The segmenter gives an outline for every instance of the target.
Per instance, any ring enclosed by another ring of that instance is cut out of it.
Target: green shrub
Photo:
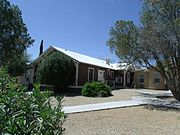
[[[107,85],[102,82],[87,82],[83,87],[81,93],[83,96],[92,97],[105,97],[113,95],[111,93],[111,88]]]
[[[65,113],[62,110],[61,106],[61,102],[62,98],[57,98],[58,102],[58,104],[56,107],[52,107],[50,103],[51,98],[50,97],[52,93],[48,91],[41,92],[38,85],[33,86],[35,87],[32,93],[30,93],[26,92],[26,87],[21,85],[17,85],[15,82],[15,79],[11,78],[7,73],[7,70],[0,68],[0,134],[26,135],[36,134],[37,135],[61,135],[64,129],[63,129],[62,125],[66,117]]]
[[[42,84],[53,85],[58,88],[62,88],[63,89],[68,85],[74,81],[75,75],[74,76],[75,66],[72,59],[69,57],[61,53],[57,52],[53,52],[53,53],[46,57],[45,58],[38,66],[37,72],[36,74],[36,78],[38,82]],[[70,79],[74,78],[73,79],[73,80]]]

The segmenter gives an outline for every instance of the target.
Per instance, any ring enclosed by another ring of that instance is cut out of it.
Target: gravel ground
[[[64,124],[65,129],[65,135],[179,135],[180,131],[180,112],[176,111],[172,111],[152,110],[147,109],[143,106],[139,106],[137,107],[132,107],[115,109],[107,110],[95,111],[83,113],[68,114],[67,120]]]
[[[84,97],[80,95],[81,96],[70,96],[66,95],[64,96],[62,105],[65,106],[72,106],[86,104],[101,103],[105,102],[118,101],[130,100],[132,96],[135,96],[139,94],[138,92],[122,89],[118,90],[116,90],[112,91],[113,96],[107,97]]]

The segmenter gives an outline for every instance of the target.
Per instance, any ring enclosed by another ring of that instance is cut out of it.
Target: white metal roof
[[[129,68],[129,67],[133,65],[129,65],[126,63],[111,63],[111,67],[112,66],[117,70],[124,70],[125,68],[125,70]]]
[[[128,69],[129,65],[126,64],[128,63],[115,63],[111,64],[113,63],[106,64],[108,63],[104,60],[100,60],[102,59],[95,58],[85,55],[70,51],[66,49],[61,48],[54,46],[50,46],[48,49],[43,52],[43,54],[42,54],[31,63],[31,64],[36,63],[39,61],[51,51],[54,49],[55,50],[61,52],[75,60],[81,63],[83,63],[87,64],[101,67],[115,70],[121,70]]]
[[[127,69],[127,64],[125,63],[120,64],[118,63],[110,64],[112,63],[108,64],[107,64],[105,60],[102,60],[95,58],[85,55],[74,52],[64,49],[54,46],[52,46],[55,50],[59,51],[76,60],[79,62],[88,64],[97,66],[107,68],[116,70],[120,70]]]

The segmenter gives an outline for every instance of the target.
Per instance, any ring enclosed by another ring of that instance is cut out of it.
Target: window
[[[155,73],[154,78],[154,83],[160,83],[160,81],[161,75],[159,73]]]
[[[144,83],[144,75],[140,75],[139,77],[139,81],[140,83]]]
[[[130,72],[128,72],[127,75],[127,83],[130,83]]]
[[[98,70],[98,81],[104,81],[105,79],[105,71],[101,70]]]
[[[123,77],[116,77],[115,80],[116,83],[123,83]]]
[[[105,80],[106,76],[105,71],[104,70],[103,73],[104,73],[103,76]]]
[[[115,80],[116,83],[119,83],[120,81],[120,77],[116,77]]]
[[[94,68],[88,68],[88,81],[94,81]]]
[[[111,71],[111,79],[114,79],[114,71]]]

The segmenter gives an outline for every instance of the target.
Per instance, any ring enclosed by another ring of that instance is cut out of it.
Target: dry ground
[[[82,113],[70,114],[69,113],[66,121],[64,124],[65,129],[66,127],[65,134],[66,135],[179,135],[180,133],[180,112],[176,111],[172,111],[152,110],[147,109],[143,106],[139,106],[137,107],[133,107],[114,109],[88,112]]]
[[[135,96],[139,94],[138,92],[125,90],[126,89],[119,89],[121,90],[116,90],[112,91],[113,96],[107,97],[101,98],[103,97],[84,97],[80,95],[76,96],[64,96],[62,105],[65,106],[70,106],[79,105],[86,104],[101,103],[106,102],[117,101],[130,100],[132,96]]]
[[[96,111],[81,113],[68,114],[66,121],[63,126],[66,128],[65,135],[180,135],[180,111],[165,110],[157,109],[151,110],[144,106],[135,106],[137,107],[132,107],[104,110]],[[132,96],[138,96],[141,94],[137,91],[125,90],[121,90],[113,91],[114,96],[103,98],[92,98],[75,95],[76,96],[66,95],[63,100],[63,106],[70,106],[86,104],[99,103],[115,101],[130,100]],[[54,100],[53,102],[54,106],[56,104]],[[153,92],[156,93],[156,91]],[[149,90],[144,90],[147,91]]]

